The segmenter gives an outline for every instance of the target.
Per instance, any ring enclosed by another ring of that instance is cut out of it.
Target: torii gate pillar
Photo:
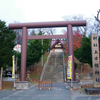
[[[71,56],[72,54],[72,81],[75,81],[75,72],[74,59],[74,55],[73,42],[73,36],[72,25],[69,24],[67,28],[68,30],[67,38],[68,40],[68,56]]]
[[[27,47],[27,29],[28,28],[24,27],[22,29],[22,48],[21,52],[22,50],[21,55],[21,66],[20,79],[21,81],[25,81],[26,79],[26,61]]]

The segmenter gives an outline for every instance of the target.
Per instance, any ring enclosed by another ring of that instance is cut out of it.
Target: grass
[[[30,75],[30,78],[33,79],[39,79],[40,77],[40,75]]]
[[[33,86],[37,84],[37,82],[32,82],[30,83],[32,87]]]

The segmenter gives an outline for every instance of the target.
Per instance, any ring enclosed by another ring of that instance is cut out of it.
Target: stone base
[[[14,78],[10,77],[3,77],[2,80],[5,81],[14,81]]]
[[[85,90],[86,94],[90,95],[95,94],[100,94],[100,88],[85,88]]]
[[[68,81],[66,85],[66,88],[70,89],[74,89],[81,88],[81,84],[77,81]]]
[[[16,85],[16,89],[29,89],[31,85],[31,84],[26,81],[19,81],[14,85]]]
[[[12,87],[14,88],[11,90],[16,91],[16,87]]]

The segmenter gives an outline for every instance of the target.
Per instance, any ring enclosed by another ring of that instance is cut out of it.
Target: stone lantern
[[[78,70],[74,71],[76,72],[76,81],[80,82],[79,75],[79,71]]]
[[[30,72],[29,69],[26,73],[27,77],[26,75],[26,80],[29,81],[31,81],[30,76]]]

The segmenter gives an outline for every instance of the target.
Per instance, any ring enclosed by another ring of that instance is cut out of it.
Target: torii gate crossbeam
[[[26,77],[26,60],[27,44],[27,40],[30,39],[45,39],[60,38],[68,38],[68,56],[72,55],[72,81],[75,81],[75,73],[74,62],[74,58],[73,43],[73,34],[72,27],[75,26],[86,26],[86,21],[84,20],[80,21],[63,21],[47,22],[41,22],[27,23],[23,23],[9,24],[9,28],[12,29],[22,29],[22,48],[21,52],[22,50],[21,57],[21,76],[20,81],[25,81]],[[41,36],[27,36],[27,28],[46,28],[48,27],[67,27],[68,31],[68,36],[64,35],[57,35]]]

